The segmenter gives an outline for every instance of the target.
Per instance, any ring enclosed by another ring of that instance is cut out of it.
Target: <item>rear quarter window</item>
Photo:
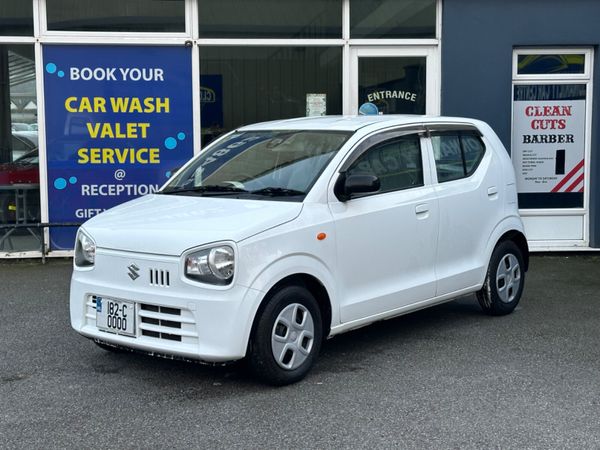
[[[432,134],[431,138],[436,166],[437,178],[440,183],[468,177],[474,173],[481,161],[486,150],[484,144],[479,135],[474,132],[466,131],[453,131],[451,132],[439,132]]]

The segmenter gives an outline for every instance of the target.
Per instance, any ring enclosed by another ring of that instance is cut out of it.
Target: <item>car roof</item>
[[[237,131],[281,130],[322,130],[345,131],[355,131],[367,127],[371,130],[381,129],[396,126],[425,123],[446,123],[450,122],[454,123],[477,124],[477,120],[464,118],[441,116],[413,115],[350,115],[348,116],[336,116],[306,117],[265,122],[240,127]]]

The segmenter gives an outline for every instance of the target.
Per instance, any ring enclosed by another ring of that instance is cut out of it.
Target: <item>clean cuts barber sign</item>
[[[517,179],[518,193],[532,193],[583,192],[585,167],[585,138],[586,86],[578,84],[551,84],[547,85],[515,85],[513,112],[513,140],[512,157]]]

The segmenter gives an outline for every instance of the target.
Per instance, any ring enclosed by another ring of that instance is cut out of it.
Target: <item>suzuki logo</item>
[[[134,263],[133,263],[127,267],[128,271],[128,275],[131,279],[135,281],[136,279],[140,277],[139,270],[141,269]]]

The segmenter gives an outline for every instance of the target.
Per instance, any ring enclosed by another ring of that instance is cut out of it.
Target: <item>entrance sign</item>
[[[547,193],[568,192],[583,193],[584,187],[586,84],[540,84],[538,85],[517,85],[514,90],[513,117],[513,159],[517,180],[518,193]]]
[[[143,52],[137,46],[85,46],[49,45],[44,47],[44,76],[49,217],[50,223],[82,222],[107,209],[136,197],[154,192],[170,177],[172,173],[193,155],[191,49],[184,47],[144,47]],[[50,230],[50,249],[73,249],[75,230],[70,228],[55,228]]]

